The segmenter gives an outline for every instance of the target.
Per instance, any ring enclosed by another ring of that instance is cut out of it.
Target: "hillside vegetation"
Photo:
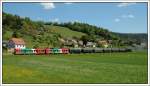
[[[51,32],[59,34],[64,38],[70,37],[71,38],[76,37],[80,38],[84,35],[87,35],[84,33],[75,31],[68,29],[70,28],[58,26],[53,26],[47,25],[47,29],[50,29]]]
[[[52,22],[34,21],[30,20],[28,17],[22,18],[19,16],[6,13],[3,12],[3,17],[2,21],[3,27],[3,40],[8,40],[13,37],[20,37],[24,39],[27,45],[27,47],[32,47],[30,48],[37,47],[59,47],[62,45],[59,41],[60,38],[64,39],[67,38],[75,38],[79,40],[82,40],[82,38],[87,41],[97,42],[97,40],[112,40],[114,45],[125,45],[125,44],[120,44],[124,41],[126,42],[126,46],[127,45],[131,45],[131,43],[135,43],[135,42],[139,43],[145,41],[147,41],[147,34],[126,34],[116,33],[112,32],[105,28],[101,27],[99,27],[85,23],[77,22],[72,22],[62,23]]]
[[[20,17],[16,15],[6,14],[8,13],[3,13],[3,40],[8,40],[13,37],[20,37],[24,39],[27,45],[27,47],[31,48],[40,46],[41,47],[59,47],[61,45],[58,40],[58,38],[64,38],[68,37],[70,38],[75,37],[79,38],[84,35],[85,35],[84,33],[71,30],[69,28],[60,26],[50,25],[45,25],[43,22],[39,21],[36,22],[31,20],[28,18],[20,18]]]

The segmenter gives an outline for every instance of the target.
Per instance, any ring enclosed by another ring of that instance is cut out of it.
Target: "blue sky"
[[[33,20],[52,21],[62,22],[75,21],[83,22],[98,26],[103,27],[109,30],[114,32],[127,33],[147,33],[147,3],[3,3],[3,11],[8,13],[15,14],[16,14],[22,17],[28,17],[32,19]]]

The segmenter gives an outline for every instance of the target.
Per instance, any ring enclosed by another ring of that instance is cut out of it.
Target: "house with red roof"
[[[22,49],[26,48],[25,43],[25,41],[21,38],[11,38],[8,43],[7,45],[8,51],[12,52],[13,51],[15,50],[13,49],[20,48],[18,49]]]

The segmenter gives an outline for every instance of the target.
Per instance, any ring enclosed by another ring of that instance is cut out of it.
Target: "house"
[[[78,44],[81,48],[83,45],[83,41],[78,41]]]
[[[146,42],[143,42],[139,44],[141,45],[141,46],[145,48],[149,47],[148,46]]]
[[[86,47],[96,47],[96,43],[92,42],[87,42]]]
[[[24,40],[21,38],[11,38],[8,43],[7,46],[9,52],[13,52],[15,48],[19,48],[22,49],[26,48]]]
[[[57,39],[63,44],[65,43],[65,40],[62,38]]]
[[[146,42],[143,42],[139,44],[134,44],[136,43],[132,44],[132,47],[134,47],[134,50],[138,51],[136,50],[140,51],[138,50],[144,50],[148,48],[148,46]]]
[[[73,44],[73,48],[74,46],[75,48],[79,47],[78,42],[74,39],[72,39]]]
[[[100,40],[102,41],[98,41],[98,45],[99,45],[106,48],[110,45],[109,44],[106,40]]]
[[[71,47],[78,47],[78,42],[74,39],[70,38],[66,38],[64,44],[64,46]]]
[[[65,40],[64,44],[63,42],[64,46],[71,47],[73,46],[73,43],[71,39],[70,38],[66,38],[63,40]]]

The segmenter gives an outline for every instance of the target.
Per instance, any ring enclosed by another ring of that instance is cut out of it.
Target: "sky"
[[[14,14],[18,15],[22,17],[28,17],[33,20],[36,21],[43,21],[47,22],[50,21],[59,22],[63,22],[76,21],[86,23],[100,27],[102,27],[107,29],[110,31],[122,33],[147,33],[147,3],[124,3],[126,2],[118,3],[74,3],[49,3],[51,2],[43,3],[14,3],[7,2],[3,3],[3,12]]]

